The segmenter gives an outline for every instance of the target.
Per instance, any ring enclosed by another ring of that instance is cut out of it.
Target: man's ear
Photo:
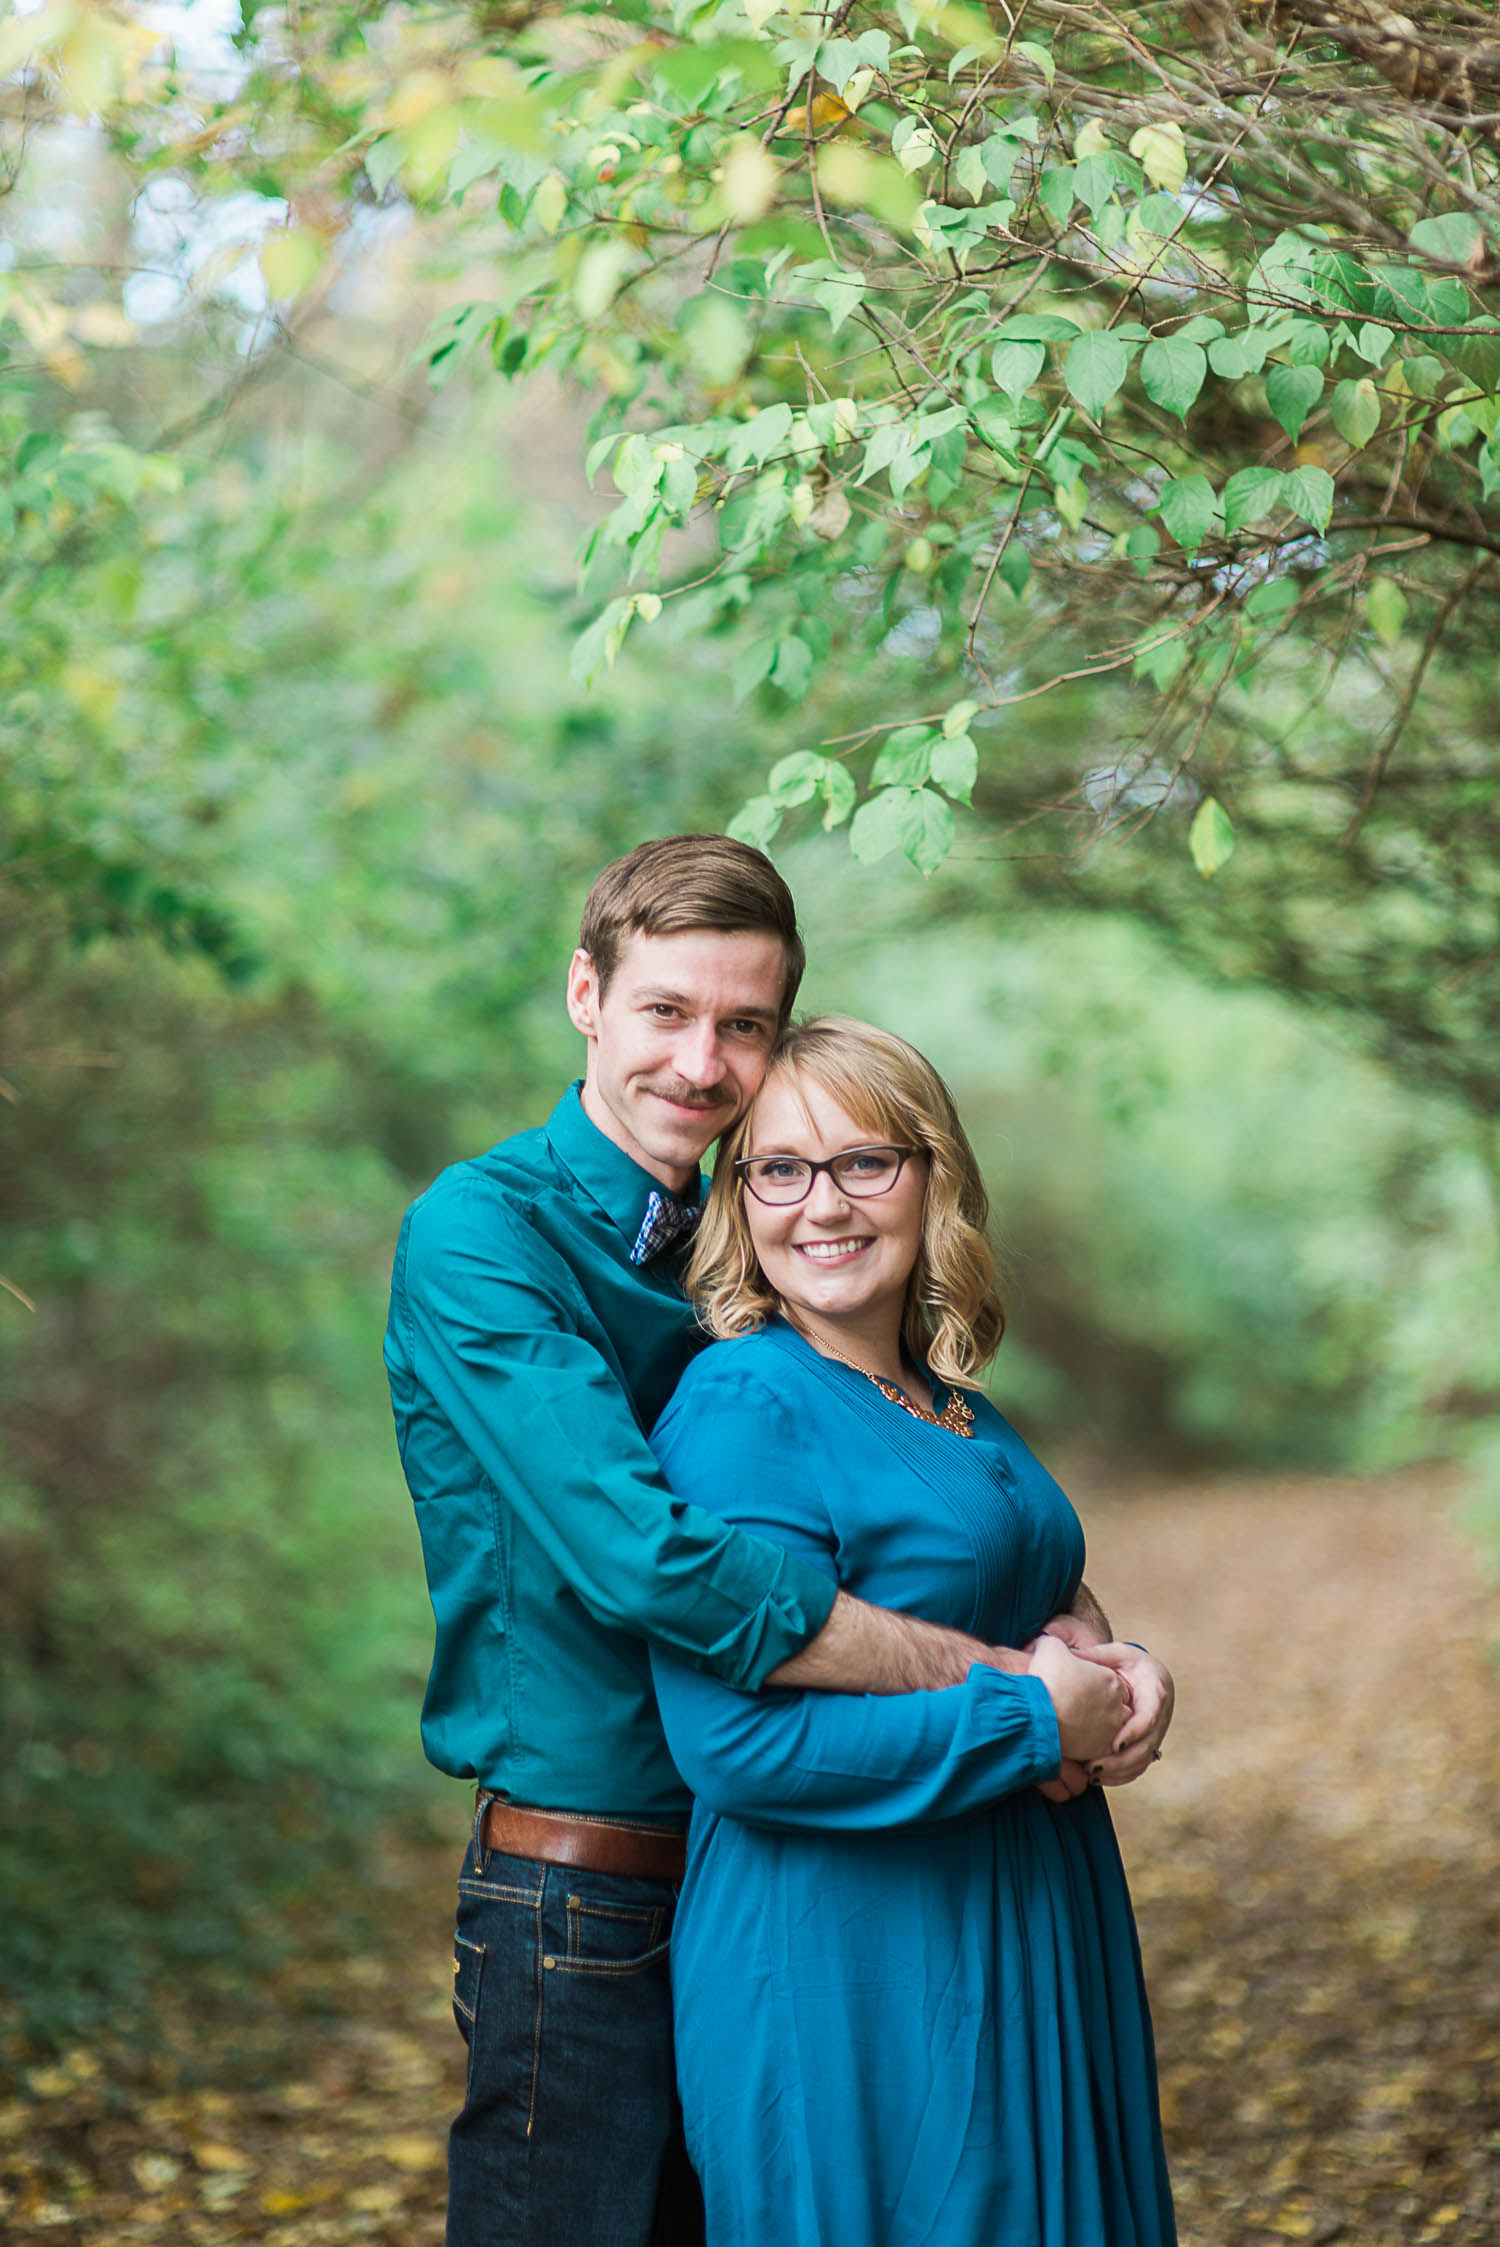
[[[584,1036],[591,1039],[597,1037],[599,1026],[599,1007],[601,995],[598,977],[591,954],[579,947],[574,953],[569,967],[566,990],[566,1006],[572,1025]]]

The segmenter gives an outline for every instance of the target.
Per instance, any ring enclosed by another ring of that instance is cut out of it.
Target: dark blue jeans
[[[465,2102],[450,2131],[447,2247],[703,2247],[702,2199],[683,2144],[673,2062],[669,1938],[677,1891],[671,1883],[612,1876],[477,1850],[471,1843],[459,1879],[453,1994],[455,2018],[470,2050]]]

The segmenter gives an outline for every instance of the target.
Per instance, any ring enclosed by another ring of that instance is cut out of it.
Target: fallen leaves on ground
[[[1164,2112],[1184,2247],[1494,2247],[1500,2228],[1500,1689],[1491,1653],[1498,1603],[1452,1523],[1455,1489],[1446,1478],[1412,1473],[1371,1484],[1249,1480],[1110,1497],[1081,1484],[1093,1582],[1123,1630],[1157,1647],[1179,1678],[1179,1711],[1164,1761],[1140,1786],[1112,1797],[1133,1882],[1157,2026]],[[449,1852],[387,1854],[382,1892],[361,1899],[386,1925],[386,1941],[353,1958],[319,1945],[315,1915],[253,2015],[218,2024],[207,1985],[188,2013],[164,2006],[169,2041],[153,2055],[105,2040],[46,2059],[13,2050],[0,2077],[0,2233],[16,2247],[171,2247],[257,2241],[265,2247],[438,2247],[442,2234],[444,2126],[461,2093],[462,2053],[448,2009]]]

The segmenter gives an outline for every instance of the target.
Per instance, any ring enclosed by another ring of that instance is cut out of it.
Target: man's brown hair
[[[579,942],[592,959],[602,995],[616,969],[623,940],[636,933],[664,935],[707,929],[726,933],[765,932],[780,938],[787,961],[781,1008],[783,1022],[790,1014],[806,963],[791,892],[766,856],[751,846],[716,834],[689,834],[649,840],[605,867],[593,884],[584,907]]]

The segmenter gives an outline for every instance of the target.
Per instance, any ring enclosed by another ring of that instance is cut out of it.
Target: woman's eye
[[[794,1161],[769,1159],[761,1167],[761,1176],[769,1182],[785,1182],[797,1176],[800,1170],[800,1165]]]
[[[849,1174],[858,1177],[871,1177],[883,1174],[890,1166],[890,1158],[882,1153],[868,1153],[853,1156],[845,1166]]]

